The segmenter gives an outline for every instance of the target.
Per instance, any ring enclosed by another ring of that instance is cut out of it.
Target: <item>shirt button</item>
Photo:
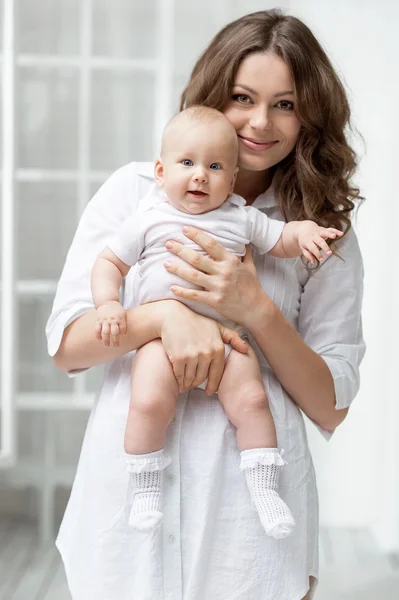
[[[170,534],[168,538],[169,541],[172,545],[175,541],[175,536],[172,534]]]
[[[168,480],[171,486],[172,485],[175,483],[175,477],[173,475],[169,475],[168,478]]]
[[[174,422],[175,424],[176,417],[175,416],[175,414],[171,420],[172,425]]]

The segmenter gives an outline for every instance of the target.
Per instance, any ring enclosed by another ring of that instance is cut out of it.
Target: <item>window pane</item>
[[[220,28],[224,24],[221,19],[223,13],[222,6],[219,7],[217,2],[201,1],[203,2],[188,2],[185,0],[175,0],[175,13],[174,52],[175,70],[178,75],[188,75],[199,56],[209,43],[212,37]]]
[[[96,0],[93,4],[93,55],[110,56],[124,58],[153,58],[156,53],[156,30],[157,8],[158,0]]]
[[[18,52],[28,54],[64,54],[75,55],[79,53],[80,19],[79,8],[80,0],[17,0],[16,5]]]
[[[19,208],[16,222],[19,241],[17,273],[18,279],[47,279],[58,280],[77,225],[77,185],[73,183],[43,182],[23,182],[18,185]]]
[[[18,159],[18,166],[28,168],[76,168],[78,160],[77,152],[78,146],[78,73],[72,69],[39,69],[21,68],[19,72],[18,109],[17,119]]]
[[[131,161],[137,160],[141,161],[152,160],[152,124],[154,119],[153,78],[150,73],[136,72],[132,73],[99,71],[92,74],[91,145],[91,165],[93,169],[115,169]]]
[[[45,326],[52,307],[52,298],[39,298],[19,297],[18,356],[17,364],[18,372],[18,380],[17,385],[20,392],[58,391],[63,392],[72,391],[72,380],[64,373],[56,369],[47,352],[45,333]]]

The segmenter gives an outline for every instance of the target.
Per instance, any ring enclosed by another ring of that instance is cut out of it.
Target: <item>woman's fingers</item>
[[[216,271],[215,266],[215,261],[195,250],[173,240],[169,240],[165,245],[166,249],[194,267],[198,270],[208,274],[214,273]]]
[[[176,359],[170,358],[175,378],[178,384],[179,392],[183,391],[184,389],[185,363],[185,361],[181,359]]]
[[[179,277],[189,282],[202,287],[206,287],[209,280],[209,276],[199,270],[190,268],[189,266],[185,266],[182,262],[177,263],[177,262],[168,261],[164,263],[164,265],[168,272],[176,274]],[[199,256],[203,255],[197,254]]]
[[[211,362],[211,358],[209,356],[206,358],[200,358],[197,367],[195,378],[191,385],[192,388],[198,387],[200,385],[207,379]]]
[[[179,391],[182,392],[187,390],[191,388],[196,375],[197,367],[198,362],[197,357],[190,357],[186,363],[184,372],[183,387],[181,390],[179,387]]]
[[[194,241],[206,251],[215,261],[227,259],[230,254],[221,244],[201,230],[191,227],[186,226],[182,228],[185,236]]]
[[[206,388],[206,394],[209,395],[216,393],[219,387],[221,379],[223,375],[225,365],[224,348],[223,351],[218,353],[212,361],[210,365],[208,376],[208,380]]]

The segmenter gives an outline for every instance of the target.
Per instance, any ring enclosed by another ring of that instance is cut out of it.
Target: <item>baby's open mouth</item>
[[[188,193],[193,196],[198,198],[207,196],[208,194],[204,192],[200,191],[193,190],[195,191],[189,190]]]

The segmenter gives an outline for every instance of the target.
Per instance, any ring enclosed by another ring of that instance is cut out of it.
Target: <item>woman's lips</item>
[[[254,151],[264,151],[269,149],[273,147],[279,141],[268,142],[270,143],[264,143],[256,142],[250,139],[246,138],[242,136],[238,136],[244,146]]]

